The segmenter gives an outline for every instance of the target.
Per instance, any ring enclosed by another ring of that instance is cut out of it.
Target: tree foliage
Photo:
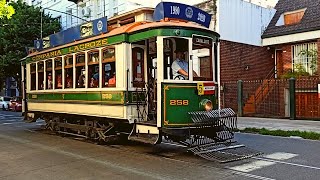
[[[27,55],[26,47],[33,47],[33,41],[41,37],[41,16],[43,28],[42,26],[43,37],[45,37],[56,32],[60,31],[61,27],[60,22],[56,19],[51,17],[51,15],[43,13],[40,7],[36,7],[28,5],[20,0],[16,2],[11,2],[10,4],[15,10],[15,12],[10,19],[6,18],[0,19],[0,80],[0,84],[4,84],[1,81],[6,77],[13,77],[17,79],[20,79],[21,70],[20,65],[20,60]]]
[[[6,1],[7,0],[0,0],[0,19],[1,19],[5,18],[10,19],[15,12],[14,8],[13,7],[13,6],[7,4]]]

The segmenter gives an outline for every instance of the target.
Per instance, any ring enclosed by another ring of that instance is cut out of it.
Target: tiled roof
[[[263,33],[262,38],[277,37],[275,36],[287,35],[296,33],[312,31],[316,30],[320,30],[320,0],[279,0],[279,1],[275,8],[277,11],[274,16],[267,28],[265,32]],[[276,26],[276,24],[278,20],[283,13],[297,10],[302,9],[303,9],[306,8],[306,10],[304,15],[300,23],[292,25],[282,26]]]

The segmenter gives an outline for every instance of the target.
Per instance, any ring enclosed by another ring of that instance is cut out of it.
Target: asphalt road
[[[128,144],[108,145],[97,145],[77,138],[52,135],[39,131],[44,122],[39,122],[30,124],[22,122],[22,119],[19,113],[0,111],[0,179],[39,179],[43,180],[50,179],[159,179],[242,179],[260,179],[264,180],[279,179],[319,179],[320,175],[320,158],[319,154],[320,142],[298,139],[276,137],[247,134],[237,134],[236,137],[238,141],[245,144],[254,149],[264,152],[263,156],[235,162],[223,164],[208,161],[201,158],[185,152],[183,147],[164,144],[154,146],[132,143]]]

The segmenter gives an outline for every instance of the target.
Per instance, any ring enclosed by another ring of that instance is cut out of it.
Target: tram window
[[[132,66],[133,72],[133,87],[143,87],[144,85],[144,49],[143,49],[139,47],[136,47],[132,49],[132,54],[133,68]]]
[[[93,51],[88,52],[88,79],[89,77],[88,86],[90,88],[98,88],[99,86],[99,51],[97,50]]]
[[[46,85],[46,89],[52,89],[53,87],[52,67],[52,59],[47,59],[45,63],[46,63],[46,82],[47,80]]]
[[[103,74],[102,81],[103,87],[115,87],[116,85],[116,71],[115,67],[116,67],[115,53],[115,49],[113,48],[105,48],[107,49],[103,49],[102,64],[102,70]]]
[[[31,81],[31,90],[36,90],[36,63],[32,63],[31,65],[30,63],[30,68],[31,78],[30,83]]]
[[[115,60],[115,48],[107,48],[103,49],[103,54],[102,56],[103,62],[114,62]]]
[[[38,90],[43,90],[44,88],[44,63],[45,62],[41,61],[39,62],[38,63]]]
[[[85,53],[80,53],[76,55],[76,70],[77,86],[75,87],[80,88],[85,88],[86,81],[85,76]]]
[[[65,73],[65,88],[73,88],[73,56],[71,55],[65,57],[65,67],[64,65]]]
[[[179,38],[165,38],[164,41],[163,54],[164,52],[164,79],[179,80],[188,80],[189,74],[189,68],[188,47],[188,41],[187,39]]]
[[[58,57],[57,59],[56,57],[54,61],[55,65],[55,88],[57,89],[61,89],[62,87],[62,57]]]
[[[213,79],[212,55],[212,40],[204,37],[197,37],[193,39],[192,55],[193,59],[193,72],[194,70],[193,79],[195,81],[212,81]]]

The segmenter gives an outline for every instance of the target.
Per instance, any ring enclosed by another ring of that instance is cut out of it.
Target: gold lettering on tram
[[[102,94],[102,100],[108,100],[112,99],[113,95],[112,97],[112,94]]]
[[[69,47],[64,50],[62,49],[38,55],[37,55],[31,58],[33,59],[31,60],[36,61],[51,58],[62,55],[62,51],[64,52],[63,54],[67,54],[76,52],[88,49],[92,49],[98,47],[103,46],[108,44],[108,40],[106,39],[101,39],[99,40],[98,40],[81,44],[74,46]]]

